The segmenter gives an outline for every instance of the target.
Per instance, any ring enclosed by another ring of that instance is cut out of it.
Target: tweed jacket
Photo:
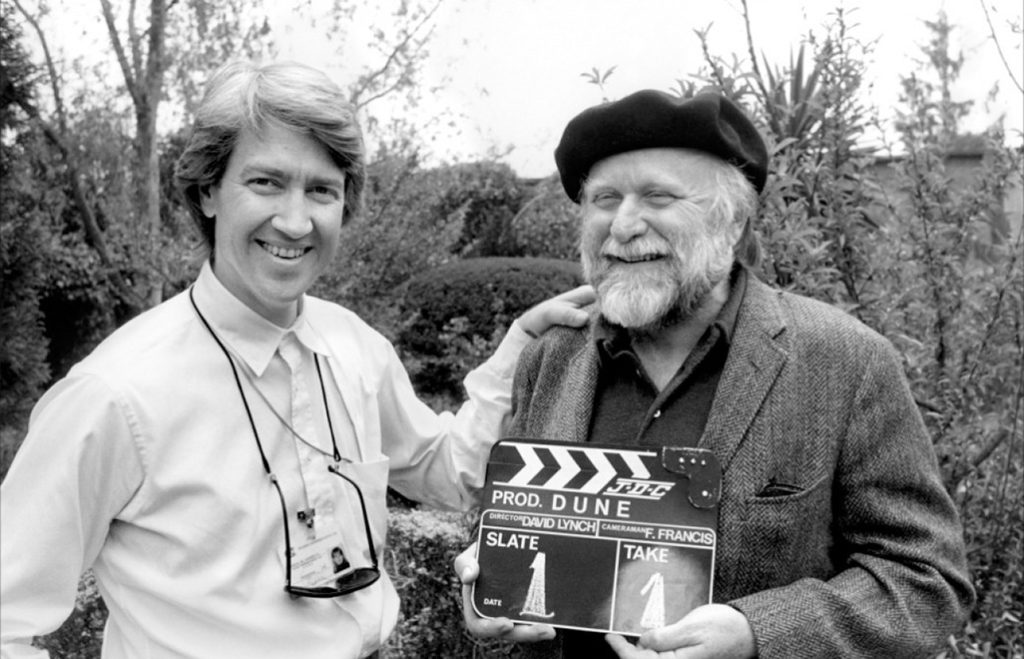
[[[699,446],[713,450],[724,469],[713,599],[741,610],[753,628],[759,657],[888,657],[925,656],[963,623],[975,596],[966,569],[962,532],[955,508],[943,487],[934,451],[910,392],[897,353],[885,339],[845,313],[820,302],[774,290],[751,276],[736,322],[731,348]],[[595,342],[589,331],[555,327],[522,353],[515,379],[510,436],[586,442],[599,366]],[[537,647],[529,654],[558,656],[558,649]]]

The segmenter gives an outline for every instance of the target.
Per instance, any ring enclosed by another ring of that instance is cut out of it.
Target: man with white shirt
[[[91,566],[110,613],[104,637],[104,657],[357,657],[373,655],[396,624],[397,594],[378,564],[386,529],[385,492],[389,484],[407,496],[439,507],[465,509],[480,487],[487,455],[509,410],[511,378],[519,350],[552,322],[581,324],[586,318],[573,302],[587,302],[585,292],[539,305],[519,318],[491,359],[466,378],[468,400],[457,413],[436,414],[417,398],[391,344],[347,309],[304,294],[335,257],[342,223],[359,212],[365,176],[363,141],[351,107],[338,87],[314,70],[297,64],[226,65],[211,81],[175,174],[211,252],[193,287],[122,326],[42,397],[2,489],[2,657],[36,656],[31,639],[55,630],[73,609],[79,575]],[[339,547],[352,569],[337,578],[331,552]]]

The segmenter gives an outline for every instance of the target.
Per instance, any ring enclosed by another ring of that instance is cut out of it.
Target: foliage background
[[[950,657],[1022,657],[1024,502],[1021,392],[1024,384],[1024,293],[1020,207],[1007,215],[1007,200],[1020,195],[1022,165],[1021,135],[1006,135],[998,122],[983,134],[963,135],[958,126],[973,101],[954,99],[950,92],[965,58],[949,46],[954,27],[941,15],[929,22],[930,41],[921,45],[921,64],[904,76],[900,106],[881,111],[864,105],[865,61],[873,46],[860,40],[848,13],[840,8],[781,65],[766,60],[749,36],[746,56],[718,57],[711,30],[697,32],[706,54],[701,67],[675,82],[681,95],[714,84],[753,112],[770,144],[774,159],[758,228],[765,250],[759,275],[776,286],[835,303],[888,337],[902,353],[908,378],[934,441],[946,483],[962,515],[979,602],[965,630],[949,639],[943,654]],[[187,119],[205,75],[229,54],[274,55],[266,25],[246,22],[245,2],[156,2],[128,17],[104,0],[100,8],[111,16],[111,44],[123,51],[121,83],[100,93],[71,83],[97,76],[82,65],[28,55],[45,35],[37,22],[44,5],[0,4],[0,330],[0,467],[4,474],[23,436],[28,411],[41,392],[121,322],[186,287],[203,256],[168,177],[186,136],[181,132],[158,133],[151,119],[161,105]],[[446,323],[424,324],[423,295],[408,292],[436,279],[439,266],[470,263],[461,276],[489,291],[494,277],[469,259],[500,257],[575,260],[576,218],[556,179],[524,180],[494,159],[425,167],[426,147],[402,117],[378,116],[366,122],[373,149],[366,213],[345,230],[342,255],[314,292],[353,308],[398,345],[422,395],[440,410],[456,402],[459,378],[493,349],[502,332],[452,308]],[[403,598],[403,621],[386,650],[388,656],[515,656],[514,647],[475,642],[463,633],[451,560],[469,539],[462,519],[417,509],[395,497],[388,560]],[[351,98],[364,107],[385,96],[411,108],[426,91],[417,84],[436,4],[401,1],[373,35],[380,58],[351,80]],[[79,608],[61,630],[39,641],[59,657],[97,657],[105,611],[88,574],[81,583]],[[338,1],[317,26],[344,34],[357,5]],[[529,300],[518,293],[487,302],[497,321],[513,318]],[[864,131],[885,124],[898,141],[881,152],[862,147]],[[595,70],[585,76],[601,93],[612,72]],[[955,166],[964,151],[979,155],[968,172]],[[440,354],[416,349],[419,340],[446,346]],[[521,261],[538,282],[549,281],[538,267]]]

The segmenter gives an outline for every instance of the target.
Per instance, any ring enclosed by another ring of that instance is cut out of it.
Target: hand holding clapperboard
[[[474,586],[472,602],[481,617],[505,617],[518,622],[541,622],[559,627],[634,635],[674,622],[694,608],[711,602],[721,470],[712,452],[703,449],[639,447],[568,443],[544,440],[512,439],[499,442],[492,450],[487,469],[485,493],[477,546],[480,575]]]

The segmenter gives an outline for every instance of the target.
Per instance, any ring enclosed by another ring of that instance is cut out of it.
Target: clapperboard
[[[645,448],[515,439],[501,441],[493,447],[487,469],[485,495],[477,545],[480,575],[474,587],[472,600],[478,614],[484,617],[506,617],[519,622],[542,622],[559,627],[634,635],[676,621],[692,609],[711,602],[721,478],[721,468],[710,450],[683,448]]]

